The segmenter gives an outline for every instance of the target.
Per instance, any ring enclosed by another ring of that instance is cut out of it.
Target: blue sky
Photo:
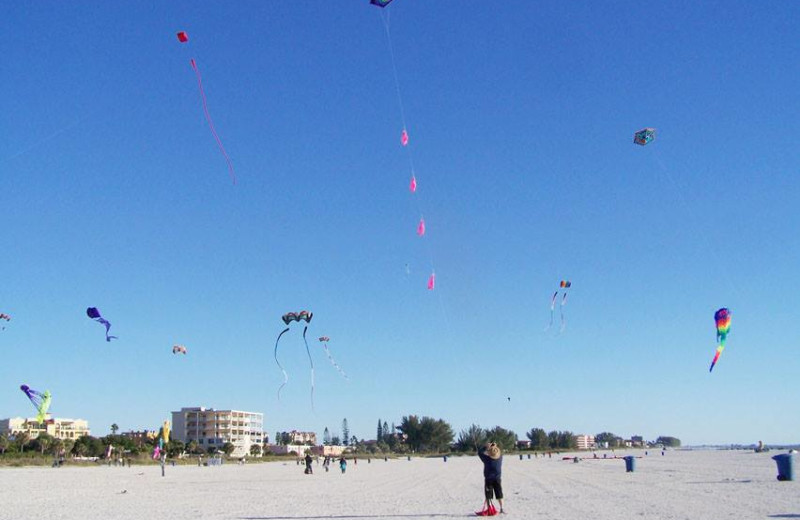
[[[409,192],[409,152],[399,145],[401,117],[380,9],[355,1],[94,3],[4,2],[0,47],[0,206],[3,216],[0,309],[14,318],[0,333],[0,417],[32,415],[19,384],[52,391],[54,415],[86,418],[97,436],[116,423],[123,429],[154,428],[182,405],[263,411],[266,430],[338,430],[345,416],[355,436],[373,438],[378,417],[391,423],[410,413],[447,419],[457,431],[473,423],[514,429],[521,438],[532,427],[646,436],[675,435],[685,443],[798,442],[798,312],[800,108],[796,2],[511,2],[395,0],[387,11],[418,184],[416,203]],[[272,355],[282,313],[304,309],[315,312],[308,338],[328,335],[330,350],[351,379],[346,382],[329,364],[317,340],[309,342],[316,368],[315,412],[311,410],[308,360],[298,326],[282,338],[279,355],[291,378],[277,401],[282,375]],[[235,187],[204,118],[190,58],[197,59],[214,123],[237,172]],[[560,279],[572,280],[564,330],[543,331],[549,320],[549,300]],[[728,345],[712,374],[707,370],[715,348],[714,310],[727,305],[734,314]],[[106,344],[102,327],[85,316],[87,306],[98,306],[120,339]],[[657,127],[657,139],[645,148],[632,144],[632,134],[642,127]],[[421,210],[427,223],[426,237],[414,234]],[[426,278],[435,268],[436,290],[425,290]],[[170,353],[177,342],[190,349],[186,357]],[[174,35],[186,30],[191,40],[182,46]]]

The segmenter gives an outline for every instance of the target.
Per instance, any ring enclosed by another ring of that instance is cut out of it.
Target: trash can
[[[780,454],[772,457],[772,459],[776,461],[778,470],[777,480],[782,481],[794,481],[794,475],[793,458],[792,454]]]
[[[626,472],[634,472],[635,470],[635,457],[631,456],[625,456],[623,458],[625,462]]]
[[[448,458],[448,456],[446,455],[443,456],[443,461],[446,462],[447,462]]]
[[[519,457],[520,460],[523,460],[523,454],[520,454]]]

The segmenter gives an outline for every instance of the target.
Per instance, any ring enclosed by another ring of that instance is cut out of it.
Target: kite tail
[[[724,344],[722,344],[717,347],[716,352],[708,372],[712,372],[715,365],[720,357],[721,354],[724,349]]]
[[[554,319],[554,313],[557,295],[559,291],[557,291],[552,295],[550,310],[551,310],[550,321],[548,325],[544,330],[544,332],[547,332],[552,327]]]
[[[220,150],[226,160],[233,183],[235,186],[236,180],[235,171],[227,153],[216,131],[211,117],[207,107],[207,102],[203,87],[200,72],[193,57],[190,61],[192,67],[195,71],[201,96],[205,116],[207,120],[208,124]]]
[[[566,322],[563,309],[566,303],[567,299],[567,293],[565,292],[562,299],[560,307],[561,326],[560,331],[562,334],[564,331],[566,326]]]
[[[311,356],[306,337],[308,326],[305,326],[303,333],[303,338],[309,359],[311,367],[311,400],[312,412],[314,409],[314,391],[315,387],[314,382],[314,369],[313,360]]]
[[[326,354],[328,358],[331,363],[342,376],[347,380],[350,380],[346,374],[343,370],[337,363],[332,356],[328,348],[327,343],[323,343],[323,347]]]
[[[278,390],[278,400],[280,400],[280,394],[282,389],[288,382],[288,375],[285,370],[280,363],[277,356],[277,353],[279,341],[282,335],[288,331],[289,331],[289,326],[280,333],[276,341],[274,352],[274,355],[276,363],[283,373],[284,377],[284,382],[280,386]]]

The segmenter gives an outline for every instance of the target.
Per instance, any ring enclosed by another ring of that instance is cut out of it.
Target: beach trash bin
[[[792,454],[780,454],[772,457],[772,459],[776,461],[778,472],[777,480],[782,481],[794,481],[794,475],[793,458]]]
[[[443,456],[443,461],[446,462],[447,462],[448,458],[448,456],[446,455]]]
[[[626,472],[634,472],[635,470],[635,457],[631,456],[625,456],[623,458],[625,462]]]
[[[520,454],[519,457],[520,460],[523,460],[523,454]]]

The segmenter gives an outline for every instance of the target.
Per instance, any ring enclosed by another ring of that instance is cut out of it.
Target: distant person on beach
[[[313,474],[312,464],[313,460],[310,454],[306,454],[305,459],[305,463],[306,467],[305,472],[307,474]]]
[[[493,497],[497,499],[500,507],[499,513],[504,513],[503,506],[503,495],[501,482],[502,454],[500,449],[493,441],[478,449],[478,455],[484,466],[483,471],[485,482],[484,490],[485,494],[485,506],[483,510],[477,513],[480,516],[492,516],[498,512],[495,508],[492,502]]]
[[[347,462],[345,458],[343,456],[339,461],[341,472],[343,475],[346,471],[347,466]]]

